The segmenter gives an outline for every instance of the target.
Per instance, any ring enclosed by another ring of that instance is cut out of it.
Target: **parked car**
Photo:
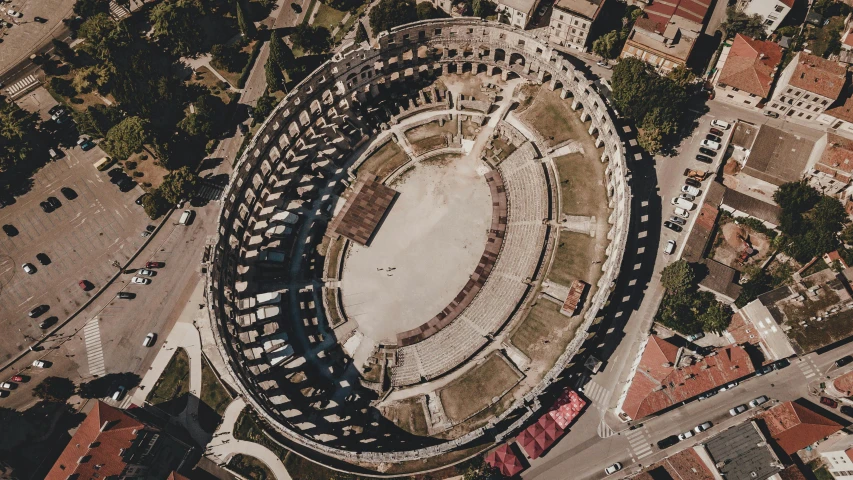
[[[123,386],[119,386],[112,396],[113,401],[119,401],[123,398],[126,391],[125,387]]]
[[[22,13],[19,12],[13,9],[9,9],[6,13],[11,17],[16,18],[20,18],[23,16]]]
[[[8,224],[4,224],[2,228],[5,234],[9,237],[13,237],[17,235],[19,233],[17,229],[13,226]]]
[[[753,408],[762,404],[768,401],[768,397],[764,396],[760,396],[750,401],[748,404],[750,408]]]
[[[853,417],[853,407],[845,405],[844,405],[840,407],[840,409],[841,413],[846,415],[849,416]]]
[[[704,333],[703,332],[699,332],[687,336],[686,339],[691,342],[695,341],[704,337]]]
[[[686,193],[681,193],[680,195],[679,193],[679,198],[683,199],[690,202],[694,201],[696,197],[693,195]]]
[[[716,395],[717,392],[714,389],[703,394],[698,396],[698,400],[704,400]]]
[[[716,153],[716,151],[708,148],[700,147],[699,150],[700,153],[706,155],[710,157],[715,157]]]
[[[45,18],[36,16],[36,17],[33,18],[33,20],[39,23],[45,23],[48,21]]]
[[[78,194],[77,195],[76,191],[71,188],[67,187],[62,187],[60,191],[65,198],[69,200],[73,200],[77,198]]]
[[[837,401],[834,400],[827,397],[820,397],[820,403],[827,406],[831,408],[837,408],[838,404]]]
[[[701,183],[701,182],[692,178],[686,178],[685,180],[685,184],[686,184],[693,187],[700,188],[702,184]]]
[[[664,254],[669,255],[673,253],[676,247],[676,242],[673,240],[669,240],[666,245],[664,249]]]
[[[671,199],[671,204],[681,208],[685,210],[692,210],[695,206],[693,203],[679,197],[675,197]]]
[[[39,305],[31,310],[27,315],[31,318],[36,318],[44,313],[48,310],[49,310],[49,306],[47,305]]]
[[[82,290],[86,291],[90,290],[93,286],[93,284],[92,284],[86,280],[79,280],[78,284]]]
[[[757,370],[756,371],[756,376],[761,376],[765,374],[769,373],[775,370],[775,366],[772,364],[763,367]]]
[[[39,323],[39,328],[44,329],[45,329],[57,323],[58,321],[58,317],[54,316],[52,316]]]
[[[0,398],[2,398],[6,397],[10,395],[10,392],[5,390],[0,390]]]
[[[699,161],[705,163],[712,163],[713,161],[714,160],[710,157],[705,155],[699,154],[697,154],[695,158]]]
[[[146,285],[150,284],[151,280],[146,278],[136,276],[134,277],[133,277],[131,281],[133,284],[137,284]]]
[[[14,383],[10,382],[0,382],[0,388],[7,390],[10,390],[15,388],[16,386]]]
[[[670,222],[677,224],[682,226],[686,224],[686,220],[685,219],[678,216],[672,215],[674,216],[670,216],[669,221]]]
[[[85,139],[82,143],[79,144],[80,148],[84,151],[86,151],[90,150],[96,146],[96,145],[93,141],[89,139]]]
[[[10,378],[10,381],[20,383],[24,382],[24,378],[22,376],[18,375],[15,375]]]
[[[32,365],[37,368],[47,368],[48,366],[48,364],[44,361],[40,360],[36,360],[34,361],[33,361]]]
[[[678,435],[678,439],[681,441],[685,440],[692,437],[695,433],[691,430],[689,430],[683,433],[679,434]]]
[[[150,334],[147,334],[143,342],[143,347],[150,347],[155,343],[156,339],[156,334],[152,333],[148,333]]]
[[[763,113],[766,116],[773,118],[778,118],[779,116],[780,115],[776,112],[769,110],[764,110]]]
[[[622,469],[622,464],[617,462],[610,466],[605,469],[605,473],[606,475],[610,475]]]
[[[747,410],[747,408],[745,405],[741,404],[729,410],[729,414],[732,416],[736,416],[743,412]]]
[[[721,144],[715,141],[709,140],[710,139],[705,139],[701,141],[701,146],[707,148],[711,150],[717,151],[721,148]]]
[[[849,355],[837,359],[835,363],[836,367],[841,367],[853,362],[853,356]]]
[[[719,143],[717,144],[722,144],[722,139],[718,136],[711,134],[707,134],[706,137],[706,139],[712,142]]]
[[[52,197],[48,197],[47,202],[55,209],[56,209],[62,206],[61,202],[55,197],[51,196]]]
[[[712,427],[712,423],[710,422],[705,422],[695,427],[694,430],[695,433],[700,433],[707,430]]]
[[[671,435],[665,438],[658,441],[657,444],[658,448],[662,450],[674,445],[679,442],[679,438],[675,435]]]
[[[711,128],[710,131],[711,134],[721,137],[723,134],[724,136],[724,132],[716,128]]]
[[[678,207],[674,209],[675,216],[676,215],[685,219],[690,217],[689,216],[689,211],[683,208]]]
[[[719,392],[723,392],[732,389],[738,385],[738,382],[732,382],[724,386],[719,389]]]
[[[688,194],[694,196],[692,197],[697,197],[701,194],[701,190],[698,188],[691,186],[687,185],[683,185],[681,191]]]
[[[145,198],[149,195],[148,193],[144,193],[135,200],[135,203],[138,205],[142,205]]]
[[[119,292],[118,297],[120,299],[132,299],[136,296],[134,293],[130,292]]]
[[[140,275],[151,277],[155,275],[157,275],[153,271],[145,269],[140,269],[136,272]]]
[[[25,272],[29,274],[33,274],[37,271],[33,265],[29,263],[23,263],[22,268]]]
[[[680,232],[683,230],[681,226],[675,223],[668,221],[663,221],[663,226],[667,228],[676,232]]]
[[[158,268],[162,268],[166,265],[165,264],[164,262],[160,262],[150,261],[152,262],[148,262],[145,264],[145,268],[150,269]]]
[[[722,120],[715,119],[711,121],[711,125],[715,127],[717,127],[723,130],[727,130],[732,126],[728,123]]]
[[[51,263],[51,259],[44,253],[37,253],[36,258],[41,265],[48,265]]]
[[[39,204],[41,208],[45,213],[51,213],[54,209],[49,202],[45,201],[43,201]]]

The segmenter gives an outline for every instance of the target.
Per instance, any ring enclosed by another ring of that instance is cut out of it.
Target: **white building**
[[[853,480],[853,435],[839,435],[826,440],[818,446],[818,450],[825,461],[827,468],[834,478],[840,480]]]
[[[750,16],[756,14],[762,17],[764,20],[765,31],[769,34],[775,31],[790,11],[794,4],[794,0],[739,0],[737,4],[737,9]]]
[[[549,40],[552,45],[564,47],[581,51],[586,51],[590,32],[604,5],[606,0],[558,0],[554,5],[550,20],[550,36]]]
[[[527,25],[532,17],[536,4],[536,0],[498,0],[496,8],[497,12],[505,14],[508,18],[511,25],[520,28],[524,29]]]
[[[785,68],[780,75],[771,101],[767,104],[766,109],[774,111],[780,114],[807,120],[812,120],[826,111],[838,98],[842,91],[846,80],[846,68],[835,62],[799,51]]]

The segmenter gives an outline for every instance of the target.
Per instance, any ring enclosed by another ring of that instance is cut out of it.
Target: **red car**
[[[85,291],[86,291],[90,290],[92,286],[87,280],[80,280],[78,283],[79,287]]]
[[[165,266],[165,262],[147,262],[145,266],[145,268],[151,269],[152,268],[161,268]]]
[[[14,375],[16,376],[11,377],[10,381],[15,382],[19,382],[17,383],[23,382],[23,377],[19,375]]]
[[[821,403],[831,408],[837,408],[838,404],[836,401],[827,397],[820,397],[820,403]]]

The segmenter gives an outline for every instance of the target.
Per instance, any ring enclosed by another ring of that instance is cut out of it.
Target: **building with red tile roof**
[[[620,58],[634,57],[639,58],[653,65],[662,73],[667,73],[678,66],[685,66],[692,52],[694,46],[702,30],[711,0],[664,0],[655,2],[643,9],[643,15],[636,20],[621,53]]]
[[[542,455],[547,449],[551,447],[564,432],[550,415],[545,414],[534,423],[520,433],[516,439],[516,441],[524,450],[530,459],[535,459]]]
[[[656,480],[668,477],[673,479],[684,480],[714,480],[716,478],[712,472],[705,464],[697,453],[693,448],[687,448],[647,467],[635,480]]]
[[[738,34],[729,49],[723,53],[725,60],[716,78],[716,98],[743,106],[756,106],[770,95],[776,70],[782,58],[782,49],[777,43],[758,40]]]
[[[762,420],[771,436],[782,450],[790,455],[841,430],[841,425],[797,403],[789,401],[775,406],[755,417]]]
[[[730,346],[717,350],[709,356],[701,357],[685,356],[680,348],[655,335],[650,335],[626,394],[620,401],[619,410],[633,420],[643,418],[666,409],[676,404],[741,378],[754,372],[754,366],[747,352],[741,346]]]
[[[836,62],[799,51],[781,73],[772,99],[768,104],[768,108],[780,114],[808,120],[816,118],[826,110],[838,99],[844,87],[846,80],[846,68]]]
[[[172,472],[180,468],[192,448],[157,428],[144,423],[126,412],[98,401],[81,424],[70,441],[46,476],[46,480],[117,478],[144,476],[148,478],[165,478]]]
[[[847,184],[853,177],[853,139],[848,138],[828,131],[824,136],[815,143],[815,146],[810,160],[814,162],[810,169],[823,173],[843,184]]]

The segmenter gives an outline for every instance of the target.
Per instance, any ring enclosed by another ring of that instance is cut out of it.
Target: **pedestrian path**
[[[651,454],[652,453],[651,440],[646,428],[639,428],[634,430],[630,430],[625,433],[625,437],[627,438],[630,445],[629,449],[629,453],[634,461],[637,461]]]
[[[576,388],[580,391],[590,400],[593,406],[602,411],[607,409],[607,407],[611,394],[612,393],[594,381],[590,381],[584,385],[584,376],[578,382],[579,386]]]
[[[83,333],[89,369],[90,374],[94,376],[102,376],[106,373],[99,324],[99,318],[95,317],[87,322],[83,329]]]
[[[24,93],[30,89],[36,86],[40,83],[38,79],[33,75],[29,75],[21,80],[11,85],[5,89],[7,94],[10,98],[14,98]]]
[[[130,16],[130,12],[123,6],[118,4],[115,0],[111,0],[109,4],[110,15],[116,20],[121,20]]]
[[[611,427],[607,424],[603,418],[602,418],[597,428],[597,432],[600,438],[607,438],[615,434]]]
[[[802,357],[799,361],[795,362],[807,380],[817,375],[819,370],[812,360],[809,358]]]

